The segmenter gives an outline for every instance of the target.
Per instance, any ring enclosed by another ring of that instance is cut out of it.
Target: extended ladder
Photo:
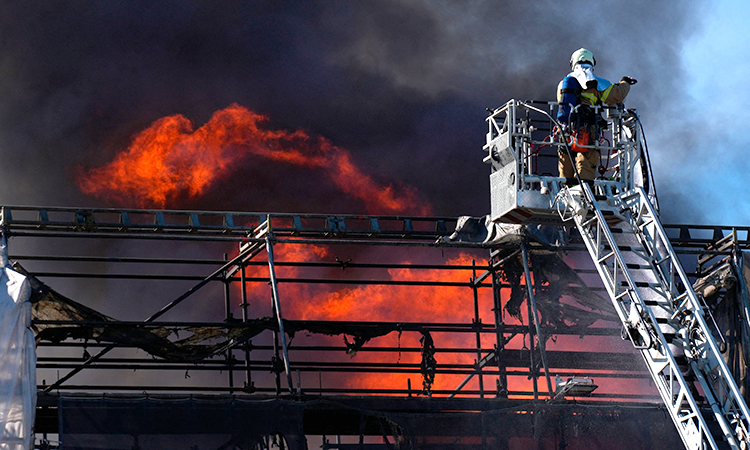
[[[690,449],[750,449],[750,413],[725,363],[704,317],[704,307],[692,288],[643,188],[636,188],[614,196],[596,197],[586,183],[573,189],[563,188],[558,197],[558,210],[565,219],[573,219],[596,266],[629,338],[642,355],[664,402],[686,447]]]

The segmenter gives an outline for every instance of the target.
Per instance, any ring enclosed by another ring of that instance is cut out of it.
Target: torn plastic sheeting
[[[535,283],[535,294],[538,298],[537,307],[541,313],[540,322],[549,329],[548,338],[555,334],[555,330],[585,329],[600,320],[617,321],[617,317],[611,309],[611,304],[588,287],[576,272],[562,260],[558,254],[554,253],[532,251],[530,254]],[[523,269],[519,258],[511,258],[502,266],[500,274],[502,279],[510,285],[510,296],[505,306],[505,311],[518,320],[522,320],[521,307],[527,295],[527,291],[522,283]],[[561,301],[560,296],[566,296],[575,301]]]
[[[121,324],[116,320],[82,304],[66,297],[47,286],[16,263],[15,269],[26,276],[31,287],[32,316],[35,321],[54,321],[69,322],[64,324],[34,323],[32,328],[36,336],[36,340],[58,343],[66,339],[79,339],[138,347],[152,355],[171,361],[184,361],[193,362],[200,361],[222,352],[228,348],[248,340],[265,330],[276,326],[272,318],[256,319],[243,328],[211,327],[156,327],[144,328]],[[180,334],[187,337],[179,339]]]
[[[493,222],[489,216],[478,217],[460,216],[457,221],[455,231],[449,236],[441,238],[439,242],[450,243],[476,243],[486,245],[511,245],[520,244],[526,237],[547,246],[558,247],[566,245],[568,241],[568,233],[564,227],[544,225],[522,225]]]
[[[2,431],[0,438],[0,447],[4,450],[18,450],[33,448],[33,428],[36,404],[36,360],[34,335],[30,328],[31,320],[30,287],[26,277],[13,270],[8,263],[6,242],[4,236],[0,245],[0,256],[2,264],[0,275],[4,287],[0,292],[0,366],[0,424]]]
[[[491,221],[489,216],[479,217],[462,216],[458,218],[455,231],[448,237],[442,238],[443,242],[462,242],[488,244],[507,244],[520,243],[523,239],[524,235],[522,227],[519,225],[496,223]]]
[[[174,362],[199,362],[224,352],[230,348],[240,346],[265,330],[279,331],[278,321],[272,317],[255,318],[235,327],[209,326],[169,326],[135,327],[131,324],[123,323],[64,296],[47,286],[16,263],[15,268],[27,277],[30,286],[33,317],[36,322],[32,325],[37,340],[58,343],[66,339],[81,339],[140,348],[153,356]],[[358,324],[288,320],[284,319],[285,329],[291,341],[298,332],[328,335],[343,335],[347,353],[353,356],[371,339],[394,332],[402,333],[403,327],[399,324]],[[433,343],[428,330],[419,327],[411,330],[421,333],[425,342]],[[422,369],[427,391],[432,383],[428,369]],[[430,367],[429,360],[430,355],[423,350],[423,367]],[[47,321],[64,322],[58,325]],[[347,336],[353,337],[353,342],[348,341]],[[188,335],[180,340],[179,335]]]
[[[33,326],[37,341],[46,341],[58,343],[66,339],[80,339],[137,347],[156,357],[169,361],[198,362],[212,357],[234,347],[240,346],[265,330],[279,331],[278,321],[272,317],[253,319],[234,327],[210,326],[168,326],[136,327],[116,320],[60,294],[43,283],[16,263],[15,270],[25,275],[33,307],[32,311],[35,322]],[[353,356],[371,339],[394,332],[402,333],[404,327],[399,324],[356,324],[327,322],[284,320],[284,328],[291,340],[299,332],[329,335],[343,335],[347,353]],[[429,330],[418,327],[410,330],[422,334],[422,373],[424,380],[424,392],[429,392],[434,376],[434,346]],[[348,341],[347,336],[353,337],[353,342]],[[61,324],[47,323],[58,320]],[[181,334],[187,336],[179,340]]]

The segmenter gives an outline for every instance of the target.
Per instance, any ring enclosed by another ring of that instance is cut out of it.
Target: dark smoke
[[[197,1],[131,2],[2,2],[0,21],[0,161],[2,176],[0,203],[73,206],[135,206],[105,204],[103,200],[84,196],[75,187],[76,168],[103,165],[128,145],[129,138],[163,116],[182,113],[200,126],[215,111],[235,102],[269,116],[273,128],[307,130],[351,151],[363,170],[386,183],[401,182],[416,187],[440,215],[485,214],[489,208],[487,168],[481,163],[485,109],[512,99],[553,99],[556,83],[567,73],[569,53],[583,45],[596,52],[599,75],[615,80],[626,73],[639,79],[627,103],[640,109],[646,129],[674,103],[673,91],[681,80],[678,53],[696,18],[693,5],[634,2],[430,2],[392,0],[375,2],[201,2]],[[216,188],[210,198],[167,207],[209,209],[289,211],[302,205],[318,207],[321,212],[363,212],[353,200],[330,201],[330,186],[285,167],[247,164],[226,182],[231,189]],[[298,205],[291,200],[302,188],[313,197]],[[324,195],[316,196],[313,187],[319,184]]]
[[[570,53],[583,45],[597,54],[597,74],[615,81],[625,74],[638,78],[627,104],[640,110],[647,134],[666,113],[678,110],[675,92],[681,80],[679,52],[697,20],[697,6],[687,2],[615,1],[410,1],[384,0],[364,2],[202,1],[0,1],[0,204],[20,205],[137,207],[137,203],[115,205],[79,192],[75,179],[84,168],[104,165],[126,148],[132,136],[164,116],[182,114],[201,126],[216,111],[235,103],[269,116],[271,129],[304,129],[350,151],[361,170],[386,184],[404,183],[417,189],[432,204],[435,215],[483,215],[489,212],[488,167],[482,164],[486,107],[496,107],[512,98],[552,100],[559,80],[567,73]],[[203,198],[170,204],[167,208],[338,213],[366,213],[361,203],[333,189],[322,174],[272,163],[247,161]],[[44,281],[74,299],[121,320],[141,320],[195,284],[150,283],[133,284],[55,279]],[[221,286],[210,286],[206,297],[216,300],[209,311],[191,300],[179,312],[183,320],[219,320],[223,311]],[[118,248],[102,242],[89,244],[97,255],[121,252],[140,256],[153,249],[151,243],[123,244]],[[690,200],[670,194],[661,204],[680,212]],[[69,254],[68,243],[58,243],[40,252]],[[195,251],[183,245],[175,257],[194,257]],[[99,375],[86,372],[73,379],[83,384]],[[269,303],[267,294],[256,301]],[[337,253],[345,261],[350,255]]]

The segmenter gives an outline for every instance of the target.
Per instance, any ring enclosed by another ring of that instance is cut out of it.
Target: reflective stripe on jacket
[[[580,103],[586,105],[594,105],[605,104],[612,105],[622,103],[628,94],[630,89],[630,85],[621,81],[614,84],[605,79],[598,77],[593,74],[593,68],[587,64],[579,64],[566,78],[571,77],[577,79],[583,88],[580,94]],[[562,96],[562,81],[558,87],[558,103]],[[586,82],[585,85],[580,82]]]

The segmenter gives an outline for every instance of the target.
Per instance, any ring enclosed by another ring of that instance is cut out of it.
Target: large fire
[[[348,286],[281,283],[279,292],[283,316],[288,319],[378,322],[471,323],[474,317],[472,290],[466,286],[472,274],[469,269],[455,270],[398,268],[385,270],[377,279],[394,285],[383,284]],[[355,373],[338,380],[341,386],[352,388],[387,389],[405,389],[409,378],[415,391],[421,390],[422,386],[419,374],[387,373]],[[328,248],[319,246],[288,244],[276,246],[275,257],[279,261],[319,261],[332,259]],[[418,353],[396,353],[359,352],[352,360],[359,363],[385,361],[402,364],[419,364],[422,356]],[[369,349],[380,347],[419,347],[421,335],[417,332],[393,333],[375,339],[366,345]],[[476,335],[463,333],[435,333],[433,337],[439,349],[454,348],[472,348],[476,346]],[[268,286],[264,283],[250,283],[247,290],[254,314],[261,316],[271,314],[268,298]],[[484,322],[493,322],[491,289],[481,289],[479,293],[479,313]],[[473,364],[477,353],[439,353],[438,364]],[[315,275],[311,269],[281,266],[276,269],[277,276],[284,279],[311,278]],[[436,377],[432,389],[437,390],[454,389],[465,376],[443,374]],[[441,261],[447,266],[470,266],[477,255],[462,253]],[[268,275],[268,267],[255,266],[247,268],[247,276],[262,278]],[[463,286],[398,285],[402,283],[427,281],[459,284]],[[401,265],[420,262],[403,255]],[[495,341],[486,337],[483,346],[491,348]],[[356,274],[345,272],[335,269],[347,278],[356,278]],[[341,344],[342,337],[335,337],[332,342]],[[476,389],[476,381],[467,387]],[[310,338],[319,341],[318,335]],[[343,355],[345,360],[351,357]]]
[[[409,212],[413,214],[430,214],[429,203],[420,200],[412,187],[380,183],[362,171],[355,163],[350,152],[334,145],[323,137],[314,137],[301,130],[291,132],[267,129],[268,118],[236,104],[215,113],[207,123],[196,129],[189,119],[181,115],[165,117],[156,121],[147,129],[136,135],[130,146],[107,165],[87,170],[78,180],[79,188],[85,193],[118,202],[137,203],[139,207],[172,207],[179,196],[198,197],[210,186],[224,180],[236,167],[236,163],[253,156],[263,159],[322,171],[342,193],[361,201],[369,214],[387,214]]]
[[[420,200],[414,189],[381,184],[357,167],[350,153],[319,137],[312,137],[304,131],[289,132],[267,129],[267,118],[236,104],[215,113],[207,123],[196,129],[186,117],[177,115],[158,120],[134,138],[131,145],[106,166],[90,169],[78,184],[85,193],[119,201],[136,202],[142,207],[160,207],[173,206],[187,196],[196,198],[204,195],[209,187],[226,181],[239,162],[252,157],[318,170],[344,193],[361,201],[368,213],[403,213],[411,215],[425,215],[430,213],[429,203]],[[471,324],[474,319],[474,299],[469,286],[471,270],[408,269],[401,268],[384,271],[377,275],[383,284],[325,284],[283,283],[280,287],[282,311],[286,319],[308,320],[455,323]],[[420,390],[419,375],[372,373],[356,373],[337,380],[339,386],[376,389],[405,389],[407,378],[411,378],[416,390]],[[290,244],[276,246],[279,261],[331,261],[333,257],[328,246]],[[475,333],[433,333],[436,348],[473,349],[477,345]],[[252,315],[258,317],[271,315],[267,283],[248,283]],[[372,347],[419,347],[420,332],[409,332],[404,335],[393,333],[375,339],[366,345]],[[458,364],[470,367],[478,359],[475,352],[443,352],[436,355],[439,365]],[[486,323],[495,322],[491,289],[479,289],[477,300],[479,317]],[[279,265],[277,277],[289,279],[316,278],[305,271],[313,269]],[[431,388],[437,390],[453,390],[465,376],[441,374]],[[470,266],[473,259],[487,257],[482,253],[461,253],[443,260],[446,265]],[[399,249],[389,254],[389,261],[397,260],[400,265],[435,261],[415,261],[410,252]],[[419,365],[420,353],[398,353],[398,363]],[[523,377],[514,377],[515,385],[506,386],[512,390],[530,390],[531,381]],[[384,356],[376,352],[359,352],[358,361],[383,361]],[[268,267],[248,266],[248,277],[266,278]],[[417,285],[425,281],[459,283],[464,286]],[[486,334],[481,343],[482,348],[492,348],[495,340]],[[518,337],[513,343],[517,348],[528,345],[525,339],[520,345]],[[466,389],[477,389],[476,378]],[[489,377],[486,384],[494,384],[495,377]],[[557,348],[568,346],[561,341]]]
[[[408,322],[471,324],[474,319],[473,291],[467,285],[471,276],[470,269],[420,269],[398,268],[384,271],[374,277],[385,283],[345,286],[333,284],[280,283],[279,290],[282,313],[286,319],[401,323]],[[401,333],[394,332],[374,339],[365,345],[370,351],[358,352],[351,360],[359,363],[378,362],[418,365],[422,355],[414,352],[372,352],[379,347],[420,347],[420,333],[412,331]],[[412,373],[372,373],[358,372],[335,378],[331,381],[339,387],[393,390],[405,390],[409,379],[414,392],[422,388],[420,375]],[[547,342],[547,350],[580,351],[584,346],[587,351],[628,352],[631,345],[619,338],[565,336]],[[333,259],[332,250],[323,246],[280,244],[275,246],[275,261],[329,261]],[[646,379],[598,378],[599,392],[622,393],[651,392]],[[476,335],[472,333],[443,332],[432,334],[437,350],[477,348]],[[254,316],[271,315],[268,284],[262,283],[249,283],[247,290]],[[455,365],[472,366],[478,358],[476,352],[442,352],[435,355],[440,368]],[[482,323],[494,323],[492,289],[484,288],[477,291],[477,312]],[[275,272],[280,279],[313,279],[322,275],[314,269],[279,265]],[[475,258],[480,265],[483,254],[463,252],[440,260],[447,267],[470,267]],[[433,391],[450,391],[456,388],[466,376],[459,374],[440,374],[434,378]],[[510,376],[507,388],[512,391],[532,392],[532,381],[525,376]],[[342,337],[324,338],[313,336],[295,338],[295,342],[304,344],[304,339],[313,339],[307,345],[320,345],[321,341],[341,345]],[[268,276],[268,267],[253,266],[247,268],[247,276],[262,279]],[[358,279],[353,269],[335,269],[335,273],[326,274],[325,278],[335,278],[337,273],[348,279]],[[518,336],[506,346],[515,349],[528,348],[528,337]],[[427,281],[466,285],[458,286],[402,285],[398,283],[423,282]],[[486,334],[481,337],[481,346],[487,350],[496,344],[494,335]],[[524,303],[521,322],[505,314],[506,324],[529,324]],[[496,376],[484,376],[484,388],[491,392],[495,386]],[[425,262],[403,254],[399,260],[400,264],[417,264]],[[479,380],[475,377],[464,390],[477,390]],[[537,384],[541,392],[547,391],[543,373]],[[509,292],[503,290],[503,297],[506,301]],[[491,371],[498,368],[491,365],[486,368]],[[341,354],[344,362],[351,357]],[[291,359],[301,356],[298,352]]]

